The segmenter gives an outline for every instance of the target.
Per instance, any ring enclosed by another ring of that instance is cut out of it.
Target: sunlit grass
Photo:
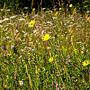
[[[0,88],[1,90],[5,89],[18,90],[78,90],[76,89],[85,90],[89,90],[90,86],[90,16],[86,15],[82,17],[80,14],[76,13],[76,12],[71,15],[68,15],[65,17],[63,12],[53,11],[48,11],[44,12],[42,11],[41,13],[36,15],[37,14],[31,13],[30,15],[26,14],[16,15],[11,15],[7,14],[1,15],[3,14],[1,11],[0,16],[0,48]]]

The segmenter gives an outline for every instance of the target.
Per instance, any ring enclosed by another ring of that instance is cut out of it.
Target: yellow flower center
[[[29,23],[29,27],[32,28],[30,27],[34,27],[35,23],[35,20],[31,20]]]

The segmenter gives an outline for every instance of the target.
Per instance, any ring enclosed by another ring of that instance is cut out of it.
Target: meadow
[[[55,11],[57,10],[51,11],[49,10],[45,12],[42,10],[39,14],[35,14],[34,9],[31,14],[26,13],[26,14],[22,12],[21,14],[14,14],[8,9],[1,9],[0,12],[0,90],[90,90],[90,17],[87,13],[83,16],[75,11],[75,9],[72,14],[73,15],[67,15],[66,18],[62,10],[60,11]]]

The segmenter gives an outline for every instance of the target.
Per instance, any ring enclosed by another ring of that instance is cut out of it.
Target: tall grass
[[[86,15],[83,18],[80,14],[76,13],[71,14],[73,15],[68,15],[64,18],[64,13],[60,11],[59,12],[55,11],[54,12],[50,11],[46,11],[46,12],[41,11],[41,13],[36,15],[35,15],[33,11],[30,15],[26,14],[15,15],[9,14],[9,11],[4,11],[0,12],[0,48],[0,89],[3,90],[89,90],[90,88],[90,36],[90,16]],[[50,39],[43,41],[42,37],[45,35],[46,34],[50,35]],[[33,27],[29,27],[29,22],[30,24],[31,20],[35,20],[35,25],[34,23]],[[84,65],[83,66],[83,62],[88,60],[89,62]]]

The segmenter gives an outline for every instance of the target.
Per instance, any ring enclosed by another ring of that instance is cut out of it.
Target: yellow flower
[[[54,57],[50,57],[48,61],[51,63],[51,61],[52,63],[54,59],[52,58]]]
[[[69,5],[70,9],[73,5],[71,4]]]
[[[90,64],[90,60],[86,60],[82,62],[83,67],[84,66],[88,66]]]
[[[49,34],[44,34],[46,35],[42,36],[42,40],[45,41],[49,40],[51,37]]]
[[[29,23],[29,27],[32,28],[30,27],[34,27],[35,23],[35,20],[31,20]]]

